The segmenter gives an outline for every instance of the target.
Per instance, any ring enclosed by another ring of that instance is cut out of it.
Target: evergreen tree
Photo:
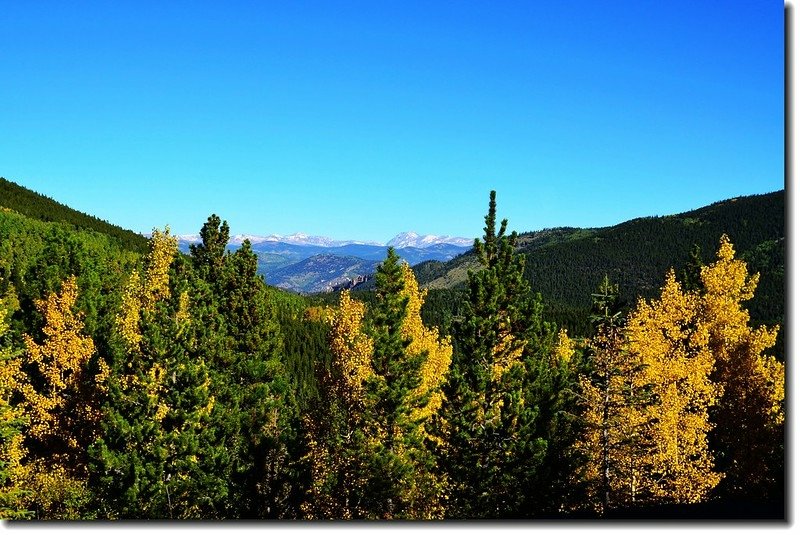
[[[423,298],[407,265],[402,265],[391,247],[385,260],[379,267],[376,276],[377,299],[366,322],[364,305],[351,300],[347,291],[342,294],[339,308],[330,313],[332,361],[331,372],[323,377],[321,402],[326,414],[308,420],[310,452],[307,458],[312,466],[312,485],[305,509],[308,516],[332,518],[424,519],[442,517],[445,486],[437,469],[433,450],[436,446],[425,428],[441,404],[440,387],[449,364],[450,348],[448,343],[439,339],[438,333],[423,328],[419,314]]]
[[[434,471],[435,461],[425,441],[421,412],[429,403],[431,391],[423,392],[423,364],[432,361],[428,351],[411,352],[412,339],[407,329],[408,305],[413,296],[406,287],[407,268],[402,265],[394,249],[390,247],[387,257],[379,267],[375,275],[377,299],[367,329],[374,342],[372,361],[373,374],[366,382],[365,402],[367,407],[365,425],[371,444],[370,458],[371,470],[364,493],[374,516],[380,518],[431,518],[441,514],[438,478]]]
[[[249,241],[245,241],[241,248],[227,258],[220,312],[225,316],[229,336],[233,343],[233,358],[230,366],[219,370],[219,379],[225,386],[227,402],[219,407],[232,417],[232,426],[227,429],[226,438],[231,441],[231,451],[236,463],[232,475],[233,486],[231,512],[233,516],[249,518],[279,517],[283,512],[281,504],[287,493],[278,487],[285,483],[282,479],[284,465],[288,463],[286,446],[288,425],[285,398],[288,394],[278,353],[281,347],[280,333],[266,298],[263,283],[256,273],[256,258],[250,247]]]
[[[193,266],[200,271],[200,277],[207,281],[220,281],[226,256],[225,254],[228,241],[230,237],[230,232],[227,221],[222,221],[216,214],[212,214],[200,230],[201,244],[190,244],[190,252]]]
[[[223,427],[223,435],[229,456],[230,492],[225,506],[227,516],[250,518],[280,517],[292,514],[291,493],[298,493],[292,482],[298,478],[288,450],[295,440],[296,406],[281,354],[283,346],[274,308],[270,303],[265,283],[257,273],[257,258],[247,240],[232,254],[225,250],[229,233],[227,223],[212,215],[201,230],[202,243],[191,248],[191,258],[199,285],[207,289],[198,293],[198,303],[203,303],[205,320],[213,322],[216,340],[210,362],[213,369],[214,389],[217,394],[216,417]]]
[[[459,518],[487,517],[491,518],[533,516],[553,506],[538,500],[541,491],[562,476],[542,470],[544,460],[555,451],[549,450],[548,438],[558,432],[552,424],[564,400],[554,388],[561,386],[561,368],[553,361],[554,328],[541,320],[541,301],[532,294],[523,276],[524,258],[514,254],[517,234],[506,235],[507,220],[503,220],[497,231],[495,192],[491,192],[483,242],[476,239],[474,248],[482,270],[469,273],[469,289],[464,315],[454,326],[456,345],[451,378],[445,390],[446,403],[441,426],[445,431],[446,448],[440,459],[452,481],[448,516]]]
[[[225,469],[228,454],[220,438],[220,426],[212,417],[216,402],[207,361],[209,325],[197,318],[201,315],[193,307],[190,266],[177,254],[177,240],[168,234],[155,231],[151,239],[151,247],[142,276],[132,275],[124,294],[118,319],[118,333],[110,359],[111,373],[108,383],[108,400],[104,407],[103,433],[90,450],[93,463],[93,485],[97,490],[99,515],[109,518],[222,518],[225,511],[220,507],[228,493]]]
[[[577,446],[586,456],[582,479],[588,484],[589,504],[602,515],[613,507],[631,506],[642,499],[642,457],[648,454],[653,445],[649,443],[645,432],[648,421],[642,409],[654,403],[651,385],[646,383],[643,364],[635,359],[625,348],[625,323],[617,285],[612,285],[606,275],[594,295],[591,320],[595,332],[586,347],[590,369],[580,379],[580,393],[585,430]]]

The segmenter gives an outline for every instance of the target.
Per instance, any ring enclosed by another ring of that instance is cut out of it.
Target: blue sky
[[[176,233],[195,233],[212,211],[229,221],[233,233],[303,233],[384,241],[405,230],[470,237],[480,236],[490,188],[498,190],[498,211],[518,232],[556,226],[604,226],[640,216],[676,213],[735,196],[783,189],[783,2],[768,1],[511,2],[507,1],[149,2],[53,2],[3,1],[0,21],[0,175],[72,206],[137,232],[168,224]]]

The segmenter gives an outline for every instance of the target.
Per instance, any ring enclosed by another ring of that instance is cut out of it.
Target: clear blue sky
[[[233,233],[305,233],[383,241],[404,230],[471,237],[480,235],[490,188],[498,190],[498,211],[519,232],[563,225],[600,227],[640,216],[676,213],[730,197],[784,188],[783,161],[783,2],[771,1],[463,1],[398,1],[40,2],[4,0],[0,12],[0,175],[89,213],[138,232],[169,224],[176,233],[195,233],[212,211],[229,221]]]

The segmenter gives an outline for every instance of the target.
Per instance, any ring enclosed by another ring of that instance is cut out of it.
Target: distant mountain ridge
[[[266,277],[267,283],[277,287],[304,293],[312,293],[327,292],[341,288],[350,287],[354,282],[367,279],[374,272],[378,265],[378,261],[364,259],[352,256],[341,256],[330,254],[318,254],[271,272]]]
[[[249,234],[238,234],[231,237],[228,243],[228,250],[237,250],[245,240],[249,240],[253,251],[258,256],[258,270],[269,284],[300,293],[314,293],[354,286],[369,279],[374,271],[375,265],[386,257],[388,246],[394,247],[398,255],[412,266],[427,261],[447,261],[471,249],[472,241],[465,238],[431,235],[420,235],[411,231],[397,235],[385,245],[374,242],[354,240],[340,240],[297,233],[287,236],[275,235],[261,236]],[[190,245],[201,242],[200,234],[177,235],[180,250],[188,253]]]
[[[467,248],[472,246],[473,239],[443,235],[421,235],[411,231],[398,234],[384,244],[375,241],[355,240],[337,240],[330,237],[309,235],[300,232],[288,235],[271,234],[266,236],[247,234],[237,234],[230,237],[228,245],[241,245],[245,240],[249,240],[252,245],[263,244],[268,242],[304,246],[312,246],[328,248],[341,247],[349,245],[363,245],[385,247],[391,246],[397,248],[414,248],[421,249],[443,245],[450,245]],[[177,235],[178,240],[186,244],[198,243],[202,240],[199,234],[187,234],[185,235]],[[144,235],[149,237],[149,233]]]
[[[473,245],[474,239],[447,236],[431,235],[420,235],[412,231],[399,234],[387,242],[386,245],[398,248],[414,247],[415,248],[426,248],[432,246],[444,244],[454,245],[467,248]]]

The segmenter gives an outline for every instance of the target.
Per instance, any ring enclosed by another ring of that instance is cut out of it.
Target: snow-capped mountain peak
[[[253,245],[266,242],[276,242],[297,245],[328,247],[336,247],[354,244],[381,245],[376,242],[350,240],[337,240],[322,236],[313,236],[300,232],[287,235],[270,234],[266,236],[246,235],[242,234],[231,237],[229,244],[241,244],[245,239],[249,239]]]
[[[473,240],[466,238],[435,235],[420,235],[414,231],[400,233],[386,243],[387,246],[391,246],[397,248],[413,247],[418,248],[426,248],[434,245],[443,244],[448,244],[465,247],[469,247],[473,244]]]
[[[353,240],[339,240],[323,236],[314,236],[299,232],[287,235],[271,234],[266,236],[250,234],[237,234],[230,237],[228,245],[239,246],[248,239],[253,246],[269,242],[305,246],[311,246],[331,248],[352,245],[392,246],[397,249],[409,247],[422,249],[441,244],[447,244],[462,247],[470,247],[473,243],[472,239],[442,235],[422,235],[412,231],[400,233],[384,244],[375,241]],[[176,236],[181,244],[199,244],[202,240],[199,234],[186,234]],[[149,233],[144,235],[149,238]]]

